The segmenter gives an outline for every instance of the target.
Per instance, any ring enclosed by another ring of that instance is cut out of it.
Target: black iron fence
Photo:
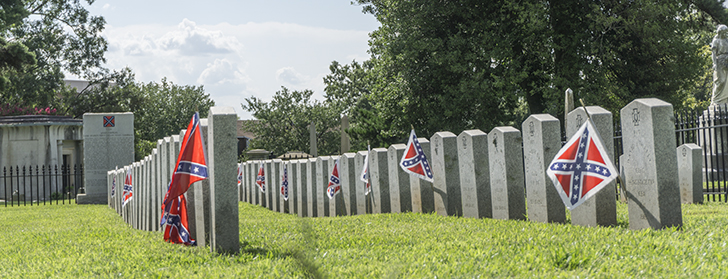
[[[45,165],[41,166],[26,166],[4,167],[0,176],[0,203],[4,203],[5,207],[9,206],[32,205],[59,203],[63,204],[67,203],[71,204],[79,192],[79,188],[83,185],[83,165],[77,165],[71,166],[67,165]]]
[[[708,201],[728,201],[728,189],[726,185],[726,177],[728,177],[728,153],[724,152],[728,147],[728,104],[713,106],[706,110],[684,110],[675,112],[676,148],[683,144],[692,143],[701,147],[703,154],[703,192]],[[619,169],[619,158],[623,153],[621,127],[618,121],[615,121],[614,136],[615,160]],[[618,191],[622,186],[618,185]]]

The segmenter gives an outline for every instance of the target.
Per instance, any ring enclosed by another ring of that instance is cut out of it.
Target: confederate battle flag
[[[326,192],[329,198],[332,199],[336,194],[340,192],[341,188],[339,173],[338,168],[339,164],[339,160],[338,158],[335,162],[334,167],[330,176],[329,182],[328,183]]]
[[[199,115],[196,111],[188,125],[182,144],[181,151],[178,157],[176,167],[174,172],[162,205],[163,214],[160,225],[164,226],[164,240],[169,242],[190,245],[196,245],[195,240],[190,238],[188,229],[186,201],[184,194],[189,188],[192,183],[202,180],[208,177],[208,173],[204,151],[205,149],[204,144],[200,130],[200,122]]]
[[[613,165],[599,136],[589,118],[568,142],[562,147],[548,167],[547,174],[552,180],[564,203],[568,209],[572,210],[594,195],[619,175]]]
[[[429,182],[433,182],[433,175],[427,158],[416,136],[414,129],[412,128],[406,148],[400,163],[401,168],[406,172],[414,175]]]

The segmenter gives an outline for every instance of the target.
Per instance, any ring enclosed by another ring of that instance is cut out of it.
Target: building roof
[[[44,115],[19,115],[17,116],[0,116],[0,126],[34,126],[57,125],[82,126],[84,121],[81,119],[76,119],[70,116]]]
[[[244,137],[250,139],[255,139],[256,135],[252,132],[252,125],[257,124],[259,120],[237,120],[237,137],[239,138]]]

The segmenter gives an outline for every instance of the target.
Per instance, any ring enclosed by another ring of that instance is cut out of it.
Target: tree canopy
[[[710,61],[704,48],[710,42],[717,23],[726,22],[728,15],[719,0],[679,1],[640,0],[636,1],[522,1],[426,0],[420,1],[358,0],[364,11],[376,17],[382,26],[370,34],[370,60],[348,65],[332,63],[330,75],[325,78],[327,102],[341,105],[340,110],[351,115],[350,135],[360,142],[369,140],[382,144],[403,141],[412,124],[422,135],[430,135],[443,129],[457,133],[466,129],[488,130],[500,125],[518,126],[527,114],[548,113],[563,119],[563,92],[569,87],[588,104],[602,106],[618,116],[619,109],[635,98],[654,97],[670,102],[678,109],[704,101],[705,80]]]

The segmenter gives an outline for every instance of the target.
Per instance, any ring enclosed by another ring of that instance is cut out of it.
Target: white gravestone
[[[388,176],[387,149],[381,148],[373,148],[369,158],[369,163],[372,185],[372,190],[371,194],[373,199],[373,213],[391,213],[391,208],[389,194],[389,181]]]
[[[617,225],[616,210],[616,180],[609,183],[592,197],[571,211],[571,223],[576,225],[587,226],[612,226]],[[613,118],[611,112],[597,106],[588,106],[586,108],[599,135],[605,147],[610,160],[614,163],[614,143],[612,139],[613,135]],[[569,113],[568,118],[568,125],[566,128],[566,134],[568,138],[574,135],[584,122],[588,119],[583,107],[578,107]]]
[[[309,207],[308,209],[309,217],[318,217],[320,213],[319,212],[319,207],[318,203],[320,202],[317,196],[320,189],[315,182],[317,182],[316,177],[317,173],[316,166],[316,158],[309,158],[307,163],[308,167],[307,176],[307,188],[309,195]]]
[[[681,203],[703,203],[703,181],[702,177],[703,161],[703,154],[701,148],[695,144],[690,143],[681,145],[677,149],[678,172],[681,197]]]
[[[237,171],[234,166],[236,161],[237,147],[236,129],[237,125],[237,115],[233,107],[210,107],[208,122],[208,169],[210,184],[211,229],[210,246],[213,252],[238,253],[240,246],[239,223],[239,216],[236,187],[237,183],[236,179]]]
[[[457,145],[457,136],[449,131],[435,133],[431,138],[431,151],[432,157],[430,157],[433,175],[433,181],[435,209],[439,215],[446,216],[462,216],[462,200],[460,190],[460,184]]]
[[[566,220],[565,207],[556,189],[546,173],[548,166],[561,148],[561,141],[560,124],[558,119],[548,114],[535,114],[528,117],[522,124],[523,130],[523,140],[524,162],[528,218],[532,221],[546,223],[555,222],[563,224]]]
[[[435,212],[434,193],[434,189],[432,183],[424,180],[410,173],[410,185],[412,201],[412,212],[421,213],[430,213]],[[430,141],[425,138],[418,138],[419,143],[427,158],[431,161],[430,146]]]
[[[388,149],[388,160],[390,199],[392,213],[408,212],[412,212],[412,205],[410,189],[410,175],[399,166],[400,161],[406,148],[406,144],[393,144]]]
[[[317,188],[316,192],[316,196],[318,207],[319,217],[330,216],[330,209],[329,200],[326,194],[326,188],[328,183],[329,175],[328,161],[331,159],[327,156],[322,156],[317,158],[316,163],[316,183],[315,187]]]
[[[493,218],[506,220],[511,219],[522,220],[526,220],[525,195],[525,184],[523,170],[523,158],[521,146],[522,139],[520,131],[512,127],[495,127],[488,135],[488,141],[489,163],[491,190],[493,209]]]
[[[364,160],[368,151],[358,151],[355,156],[355,164],[354,164],[356,172],[355,188],[356,200],[356,214],[361,215],[367,213],[367,209],[366,202],[369,195],[365,195],[365,182],[360,179],[362,172],[364,164]]]
[[[130,165],[134,160],[134,115],[130,113],[84,113],[83,118],[83,143],[84,185],[85,193],[77,195],[77,204],[102,204],[108,202],[108,193],[106,185],[106,172],[118,166]]]
[[[674,117],[672,105],[656,98],[635,99],[620,111],[621,116],[622,138],[625,158],[623,162],[627,184],[627,191],[630,229],[642,229],[649,228],[658,229],[675,226],[683,226],[678,177]]]
[[[354,163],[355,153],[345,153],[340,156],[340,167],[341,195],[343,196],[344,204],[346,215],[356,215],[355,198],[355,193],[354,188],[356,177]]]
[[[492,210],[491,191],[489,170],[487,134],[480,130],[466,130],[459,135],[457,141],[461,194],[464,217],[479,218],[492,218]]]

